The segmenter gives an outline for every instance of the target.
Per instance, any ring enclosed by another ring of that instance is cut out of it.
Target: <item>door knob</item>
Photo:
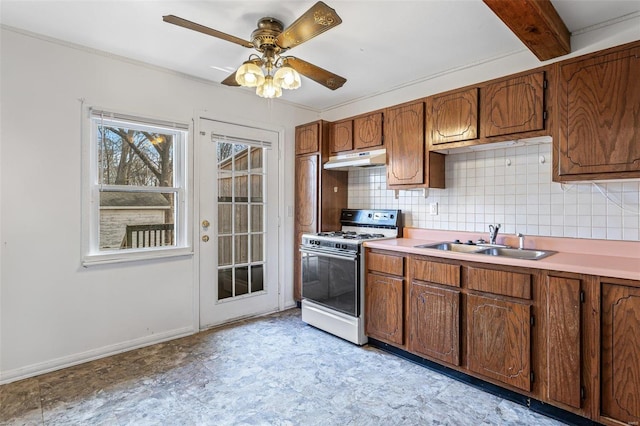
[[[209,236],[207,235],[203,235],[202,237],[202,241],[204,242],[208,242],[209,240]]]
[[[206,229],[207,228],[210,226],[210,222],[207,220],[203,220],[202,223],[202,227]]]

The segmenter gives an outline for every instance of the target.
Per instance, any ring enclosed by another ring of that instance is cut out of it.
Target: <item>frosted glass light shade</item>
[[[282,96],[282,88],[276,83],[271,75],[267,75],[265,79],[264,83],[256,88],[256,94],[264,98],[276,98]]]
[[[275,72],[274,79],[283,89],[287,89],[291,90],[299,88],[301,85],[301,79],[299,73],[295,70],[289,66],[284,65]]]
[[[247,87],[257,87],[263,84],[265,80],[265,78],[261,68],[257,66],[254,62],[250,61],[246,61],[240,66],[236,72],[236,82],[242,86]]]

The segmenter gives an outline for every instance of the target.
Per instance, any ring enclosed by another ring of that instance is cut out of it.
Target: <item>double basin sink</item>
[[[463,253],[470,253],[487,255],[508,258],[530,260],[538,260],[549,256],[556,253],[555,251],[549,251],[529,249],[520,249],[502,246],[475,244],[469,244],[445,242],[431,244],[417,245],[416,248],[423,248]]]

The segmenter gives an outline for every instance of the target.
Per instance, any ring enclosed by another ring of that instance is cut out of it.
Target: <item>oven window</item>
[[[320,254],[302,252],[302,296],[306,299],[352,316],[359,316],[358,289],[357,260],[324,256]]]

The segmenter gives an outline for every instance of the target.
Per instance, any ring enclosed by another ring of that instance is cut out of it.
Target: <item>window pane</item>
[[[234,149],[236,153],[235,162],[235,171],[248,171],[248,145],[236,144]]]
[[[263,205],[257,204],[250,204],[251,216],[251,232],[263,232]]]
[[[263,148],[251,148],[251,152],[250,159],[251,162],[250,167],[252,173],[261,173],[263,166]]]
[[[247,182],[248,176],[246,175],[241,175],[234,178],[235,185],[234,190],[234,201],[239,202],[248,202],[248,186]]]
[[[228,298],[233,296],[232,290],[233,288],[233,284],[232,269],[224,269],[218,271],[218,300]]]
[[[235,226],[234,233],[248,233],[248,204],[236,204],[235,207]]]
[[[235,263],[237,264],[244,263],[248,263],[248,235],[236,235],[235,238],[235,248],[234,246],[235,254]]]
[[[252,265],[251,268],[251,293],[264,290],[263,277],[263,265]]]
[[[232,170],[232,164],[233,144],[221,142],[217,143],[217,154],[218,170]]]
[[[263,234],[251,234],[251,262],[258,262],[264,260],[263,251]]]
[[[263,202],[263,175],[251,175],[251,202]]]
[[[227,266],[232,264],[232,236],[219,236],[218,239],[218,266]]]
[[[99,250],[128,249],[146,247],[175,246],[174,222],[175,210],[174,193],[126,192],[105,192],[100,192]]]
[[[136,130],[124,126],[97,126],[99,147],[98,152],[98,163],[100,170],[100,183],[110,185],[121,185],[174,187],[173,168],[174,135]]]
[[[218,234],[230,234],[232,231],[232,204],[218,204]]]
[[[235,292],[235,296],[246,294],[248,293],[249,282],[248,277],[248,267],[240,267],[236,268]]]
[[[230,174],[226,173],[219,173],[218,178],[218,202],[231,202],[233,195],[232,178]]]

